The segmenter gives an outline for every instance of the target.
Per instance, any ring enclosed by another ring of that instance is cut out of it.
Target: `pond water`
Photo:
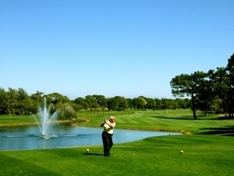
[[[26,127],[1,127],[0,130],[0,150],[24,150],[43,149],[60,148],[64,148],[80,146],[102,145],[101,135],[102,131],[102,128],[73,127],[63,127],[61,130],[61,127],[53,129],[53,132],[50,133],[50,139],[45,139],[40,137],[40,132],[37,126],[28,126]],[[115,129],[115,132],[113,136],[113,141],[115,144],[129,142],[143,139],[149,137],[157,136],[176,135],[180,135],[180,133],[168,132],[161,132],[143,131],[131,130]]]

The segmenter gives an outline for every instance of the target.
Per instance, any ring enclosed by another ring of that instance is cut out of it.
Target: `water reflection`
[[[0,128],[0,139],[1,141],[0,150],[24,150],[39,149],[62,148],[81,146],[98,145],[102,145],[101,136],[102,128],[73,127],[55,127],[51,133],[51,138],[47,140],[40,138],[40,132],[36,126],[31,126],[27,127],[8,127]],[[179,133],[159,132],[140,131],[132,130],[127,130],[115,129],[115,133],[113,137],[114,143],[121,143],[139,140],[145,138],[155,136],[175,135],[179,135]]]

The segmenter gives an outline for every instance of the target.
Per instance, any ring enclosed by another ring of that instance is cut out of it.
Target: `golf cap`
[[[115,117],[114,116],[110,116],[110,119],[115,119]]]

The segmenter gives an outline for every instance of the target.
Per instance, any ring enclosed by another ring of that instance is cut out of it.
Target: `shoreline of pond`
[[[163,128],[157,129],[158,128],[151,129],[135,128],[130,128],[126,127],[128,128],[117,128],[115,129],[132,130],[138,130],[147,131],[158,132],[156,131],[161,132],[170,132],[181,133],[185,135],[188,135],[193,133],[183,130],[177,130],[161,129]],[[15,127],[20,126],[18,127],[23,126],[29,126],[33,125],[34,126],[39,125],[35,122],[26,122],[22,123],[0,124],[0,128],[3,127]],[[72,125],[70,126],[85,127],[98,128],[98,127],[82,125],[85,121],[83,121],[80,123],[74,123],[70,120],[60,120],[52,123],[65,124],[67,124],[65,123]]]

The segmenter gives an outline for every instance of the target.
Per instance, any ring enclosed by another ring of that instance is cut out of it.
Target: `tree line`
[[[197,119],[196,112],[197,110],[201,110],[206,113],[210,111],[215,111],[218,113],[225,113],[225,115],[229,117],[233,117],[234,107],[234,54],[228,59],[227,67],[218,67],[215,69],[211,69],[207,72],[197,71],[191,74],[181,74],[176,76],[172,79],[170,83],[172,90],[172,94],[177,97],[189,97],[191,101],[191,107],[193,114],[194,119]]]
[[[131,109],[140,110],[151,110],[172,109],[184,108],[183,109],[191,108],[191,104],[189,98],[179,98],[173,99],[161,98],[163,99],[155,98],[150,98],[141,96],[134,98],[126,98],[122,96],[116,96],[107,98],[103,95],[88,95],[84,97],[78,97],[71,101],[69,98],[58,93],[45,94],[42,92],[37,91],[37,92],[30,95],[22,88],[14,89],[9,87],[7,91],[0,87],[0,115],[6,114],[17,115],[23,115],[33,113],[37,113],[38,107],[43,105],[43,100],[45,96],[48,104],[52,105],[51,110],[54,111],[59,108],[62,113],[62,118],[67,119],[76,117],[76,111],[81,110],[88,110],[96,112],[99,111],[123,111]]]
[[[206,114],[210,112],[221,113],[225,113],[228,117],[233,117],[234,106],[233,108],[234,100],[234,54],[228,59],[228,63],[226,67],[218,67],[215,69],[211,69],[207,72],[197,71],[191,74],[181,74],[174,77],[170,82],[172,93],[176,98],[171,99],[165,98],[160,99],[158,98],[149,98],[144,96],[140,96],[135,98],[126,98],[122,96],[116,96],[107,98],[103,95],[88,95],[84,97],[78,97],[72,101],[69,98],[58,93],[45,94],[39,91],[30,95],[22,88],[14,89],[9,87],[7,91],[0,87],[0,115],[6,114],[21,115],[33,113],[37,113],[38,107],[42,105],[45,96],[47,100],[47,103],[52,105],[51,111],[54,111],[59,108],[61,112],[60,118],[67,119],[76,118],[76,111],[81,110],[102,111],[106,110],[123,111],[131,109],[140,110],[182,109],[192,108],[194,119],[197,119],[196,112],[198,110],[202,111]]]

